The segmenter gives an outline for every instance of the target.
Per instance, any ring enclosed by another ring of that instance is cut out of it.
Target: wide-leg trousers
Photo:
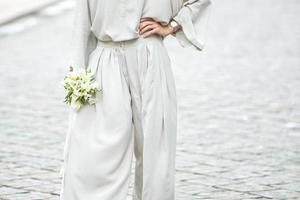
[[[64,153],[64,164],[62,168],[62,184],[60,196],[62,200],[126,200],[130,180],[133,155],[136,157],[134,189],[134,200],[175,200],[174,186],[176,137],[177,121],[177,104],[174,80],[169,57],[161,36],[152,36],[147,38],[140,37],[136,39],[119,42],[108,42],[98,41],[97,48],[89,55],[89,65],[102,89],[97,96],[97,103],[93,105],[86,105],[77,112],[70,111],[69,122]]]

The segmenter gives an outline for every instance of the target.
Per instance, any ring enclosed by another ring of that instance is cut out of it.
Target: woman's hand
[[[166,36],[172,33],[173,31],[173,29],[169,24],[164,26],[162,25],[158,22],[151,18],[141,18],[139,26],[139,34],[143,36],[143,37],[147,37],[156,34],[162,36]]]

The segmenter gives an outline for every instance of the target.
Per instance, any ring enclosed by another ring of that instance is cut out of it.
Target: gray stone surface
[[[178,200],[219,199],[231,200],[264,199],[300,199],[300,49],[300,2],[296,0],[255,0],[249,1],[215,0],[210,23],[209,36],[205,51],[201,53],[179,47],[174,38],[168,38],[166,42],[170,55],[176,80],[178,100],[178,142],[177,155],[176,192]],[[56,16],[50,17],[43,15],[34,16],[37,24],[20,32],[9,35],[7,30],[5,35],[0,38],[0,200],[58,199],[60,184],[59,170],[62,163],[62,153],[67,125],[67,108],[63,103],[63,90],[59,85],[67,68],[68,45],[70,41],[72,18],[71,12],[65,12]],[[132,186],[129,191],[129,197],[132,192]]]
[[[0,1],[0,24],[3,24],[11,21],[15,19],[29,14],[35,12],[44,7],[54,3],[58,1],[59,0],[4,0]]]

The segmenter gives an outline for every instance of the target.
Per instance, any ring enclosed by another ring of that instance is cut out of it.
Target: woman
[[[182,2],[182,0],[77,0],[77,6],[73,39],[73,44],[74,55],[71,61],[72,67],[90,67],[101,86],[102,90],[97,96],[98,102],[94,105],[85,106],[77,113],[71,111],[70,119],[65,148],[64,164],[62,170],[63,178],[61,194],[61,200],[125,200],[130,179],[133,151],[136,159],[135,171],[134,200],[175,200],[174,183],[174,177],[177,109],[175,88],[170,60],[162,40],[169,34],[175,36],[183,47],[189,46],[201,51],[204,44],[207,18],[210,2],[209,0],[190,0]]]

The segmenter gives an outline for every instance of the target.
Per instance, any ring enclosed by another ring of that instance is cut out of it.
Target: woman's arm
[[[75,18],[72,38],[71,49],[71,56],[70,65],[75,68],[86,68],[88,65],[88,57],[90,53],[95,47],[96,43],[96,39],[94,35],[92,34],[91,29],[91,20],[90,11],[89,7],[88,0],[77,0],[77,5],[75,11]]]
[[[140,22],[139,30],[139,34],[146,37],[156,34],[164,36],[171,34],[176,37],[180,44],[184,47],[193,47],[198,50],[202,50],[204,46],[206,35],[208,18],[210,13],[210,0],[184,0],[184,1],[178,13],[171,19],[170,23],[165,26],[156,21],[151,18],[142,18]],[[178,26],[171,26],[172,21],[178,24]]]
[[[211,0],[185,0],[181,8],[178,13],[174,16],[172,20],[175,20],[182,28],[178,31],[171,35],[175,36],[181,45],[181,46],[186,47],[190,46],[195,47],[198,51],[203,49],[206,38],[207,25],[210,12],[210,8]]]

